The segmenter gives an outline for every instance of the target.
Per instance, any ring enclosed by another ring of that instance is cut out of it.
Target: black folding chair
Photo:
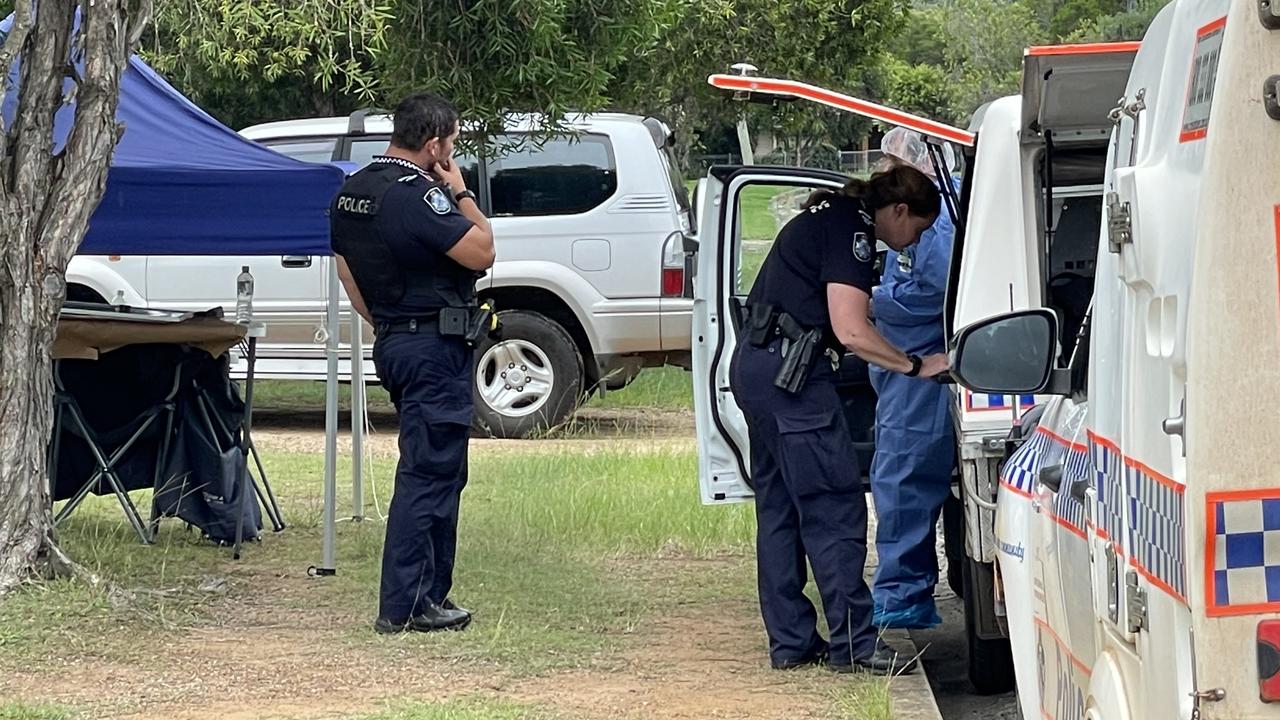
[[[55,404],[53,439],[50,451],[49,476],[54,487],[50,488],[51,497],[57,498],[56,486],[59,476],[59,463],[64,436],[78,438],[85,444],[96,466],[91,475],[70,498],[53,519],[56,526],[74,512],[92,492],[99,491],[103,482],[118,500],[129,522],[144,544],[153,542],[153,535],[127,493],[132,489],[140,489],[136,482],[132,488],[121,476],[120,467],[139,451],[143,441],[154,439],[158,446],[153,468],[151,487],[158,487],[169,451],[175,417],[175,398],[179,390],[181,375],[181,363],[176,364],[167,391],[157,400],[140,409],[130,420],[112,427],[96,427],[88,419],[80,402],[68,387],[64,375],[64,362],[95,363],[102,361],[79,361],[57,360],[54,364]]]

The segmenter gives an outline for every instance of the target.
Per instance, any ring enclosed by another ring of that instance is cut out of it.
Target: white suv
[[[481,158],[459,157],[467,180],[493,225],[499,259],[477,288],[503,312],[504,338],[478,347],[476,392],[477,426],[499,437],[523,437],[564,421],[588,392],[623,387],[645,367],[672,364],[688,368],[691,339],[691,283],[686,268],[685,237],[694,231],[687,191],[668,153],[671,131],[657,119],[621,114],[596,114],[569,118],[572,134],[539,144],[519,142],[540,120],[533,116],[514,118]],[[267,323],[267,338],[259,346],[258,375],[278,379],[323,379],[325,372],[323,333],[326,258],[302,257],[81,257],[75,258],[68,271],[69,298],[181,309],[235,306],[235,278],[243,264],[250,266],[255,279],[254,313]],[[359,112],[348,118],[306,119],[265,124],[244,129],[242,135],[300,160],[339,163],[353,172],[385,149],[391,130],[390,118]],[[375,378],[370,352],[372,335],[366,327],[366,377]],[[344,300],[344,341],[349,340],[349,307]],[[341,363],[342,378],[349,378],[349,363]]]

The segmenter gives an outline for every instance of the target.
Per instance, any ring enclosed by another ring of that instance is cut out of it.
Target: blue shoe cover
[[[942,622],[932,598],[909,607],[898,610],[886,612],[878,604],[874,609],[872,625],[881,629],[905,629],[909,630],[928,629],[937,626]]]

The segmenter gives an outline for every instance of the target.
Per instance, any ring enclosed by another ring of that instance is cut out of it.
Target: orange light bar
[[[906,127],[932,137],[966,146],[974,146],[976,135],[963,129],[801,82],[768,78],[721,74],[715,74],[708,77],[708,84],[722,90],[750,92],[803,99],[893,125]]]
[[[1112,53],[1136,53],[1140,46],[1139,41],[1127,42],[1094,43],[1086,44],[1070,44],[1046,46],[1035,46],[1027,48],[1025,55],[1033,57],[1051,56],[1101,54]]]

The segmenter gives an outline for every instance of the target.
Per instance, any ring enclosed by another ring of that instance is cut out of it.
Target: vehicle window
[[[327,163],[333,160],[333,156],[336,145],[336,138],[310,138],[304,139],[269,140],[262,141],[263,144],[282,154],[304,162],[321,163]]]
[[[598,206],[617,191],[616,165],[610,141],[604,136],[584,135],[573,138],[558,138],[547,141],[540,148],[521,142],[519,137],[498,138],[494,144],[501,154],[489,161],[489,177],[492,211],[494,215],[527,216],[582,213]]]
[[[349,161],[362,168],[369,164],[374,156],[381,155],[386,151],[388,144],[388,138],[381,137],[374,139],[353,140],[350,145]],[[478,186],[480,181],[479,170],[479,164],[476,158],[468,156],[457,156],[457,160],[462,168],[463,176],[468,189],[478,192]]]
[[[776,235],[789,220],[801,211],[803,203],[816,188],[785,185],[752,184],[743,188],[739,195],[735,227],[735,295],[744,297],[749,295],[765,259],[772,248]]]

